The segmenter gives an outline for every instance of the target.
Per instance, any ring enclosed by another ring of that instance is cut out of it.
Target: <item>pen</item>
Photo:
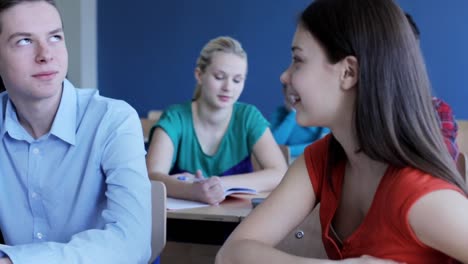
[[[185,176],[179,176],[178,175],[177,180],[184,181],[188,180],[187,179],[187,177]]]
[[[204,180],[202,179],[194,178],[190,180],[189,178],[189,177],[181,175],[179,176],[177,176],[177,180],[184,181],[189,181],[189,180],[192,182],[199,182]]]

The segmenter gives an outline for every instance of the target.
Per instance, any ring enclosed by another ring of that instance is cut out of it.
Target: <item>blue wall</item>
[[[449,0],[445,1],[435,0],[399,0],[401,7],[413,16],[421,32],[421,46],[426,62],[429,75],[433,88],[435,94],[449,103],[452,107],[457,119],[468,119],[468,6],[468,0]]]
[[[311,0],[253,0],[220,1],[208,0],[173,0],[169,1],[155,0],[137,1],[133,6],[122,0],[112,1],[98,1],[98,50],[99,90],[106,96],[123,99],[135,107],[142,117],[151,109],[163,109],[171,104],[185,101],[191,98],[195,84],[193,73],[196,59],[202,46],[210,39],[220,35],[230,35],[241,41],[249,56],[249,73],[244,92],[240,100],[255,104],[266,116],[270,115],[276,106],[282,103],[279,75],[290,64],[290,46],[298,14]],[[446,1],[434,0],[398,0],[402,7],[412,14],[422,33],[421,43],[434,89],[436,94],[452,105],[457,118],[468,119],[468,108],[466,104],[468,97],[468,4],[468,0],[450,0]]]

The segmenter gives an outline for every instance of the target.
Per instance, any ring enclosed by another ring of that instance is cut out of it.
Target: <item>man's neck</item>
[[[33,138],[37,139],[49,132],[52,126],[53,121],[55,118],[60,102],[61,97],[61,93],[57,98],[48,98],[43,100],[31,102],[31,101],[26,102],[21,100],[19,102],[12,99],[14,103],[16,109],[17,115],[19,122]]]

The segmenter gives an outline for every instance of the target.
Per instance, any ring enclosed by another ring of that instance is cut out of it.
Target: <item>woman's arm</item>
[[[190,180],[188,181],[182,181],[177,179],[177,175],[170,176],[169,174],[174,153],[174,145],[170,138],[164,130],[156,127],[149,147],[146,161],[148,172],[150,179],[164,182],[166,186],[168,196],[191,200],[195,200],[212,204],[216,204],[224,200],[224,192],[218,177],[212,177],[212,178],[195,182]]]
[[[428,194],[424,196],[415,203],[410,210],[408,216],[410,225],[413,230],[420,241],[428,246],[444,253],[464,263],[468,263],[468,199],[458,192],[451,190],[440,190]]]
[[[251,188],[261,192],[264,191],[270,191],[277,186],[287,169],[287,165],[284,157],[278,145],[275,141],[268,127],[263,134],[255,144],[253,150],[254,155],[263,169],[250,173],[234,175],[227,177],[221,177],[222,184],[227,188],[239,186]]]
[[[335,261],[319,259],[309,259],[288,254],[277,249],[275,247],[292,229],[299,225],[315,206],[316,198],[309,178],[304,159],[304,156],[300,156],[291,166],[279,185],[268,197],[268,198],[252,211],[246,219],[242,221],[229,237],[217,254],[216,259],[216,264],[231,264],[264,263],[278,264],[291,263],[299,264],[330,263],[363,264],[396,264],[397,262],[375,258],[368,256],[364,256],[357,258]]]
[[[307,171],[303,155],[293,163],[283,179],[276,189],[253,211],[249,215],[233,232],[218,253],[216,260],[217,264],[234,263],[311,263],[309,262],[303,262],[305,259],[289,255],[274,248],[282,239],[308,215],[315,205],[315,195]]]

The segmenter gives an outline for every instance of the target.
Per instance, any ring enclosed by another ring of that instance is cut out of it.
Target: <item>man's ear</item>
[[[352,56],[347,56],[340,62],[341,66],[341,74],[340,79],[341,83],[341,87],[346,90],[353,88],[357,83],[359,79],[359,65],[357,60],[356,57]]]

